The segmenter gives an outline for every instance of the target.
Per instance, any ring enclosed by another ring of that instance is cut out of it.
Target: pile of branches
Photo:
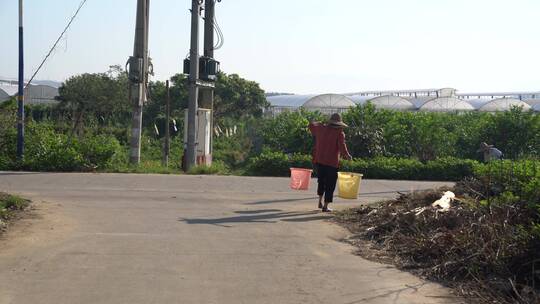
[[[355,235],[348,240],[364,248],[359,253],[369,258],[375,255],[379,261],[391,262],[400,268],[412,271],[424,277],[453,287],[458,293],[474,302],[487,303],[540,303],[540,240],[531,227],[531,222],[538,214],[525,204],[516,202],[491,204],[484,201],[473,180],[459,183],[455,187],[400,195],[397,199],[370,206],[364,206],[341,213],[335,219],[346,226]],[[432,207],[432,203],[441,198],[444,191],[454,191],[457,196],[449,210],[445,211]],[[366,250],[366,244],[371,248]]]

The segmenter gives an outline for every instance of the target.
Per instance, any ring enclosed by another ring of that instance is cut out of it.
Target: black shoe
[[[318,207],[319,209],[323,209],[323,204],[319,202]]]
[[[322,212],[326,212],[331,213],[333,210],[327,207],[326,208],[322,208]]]

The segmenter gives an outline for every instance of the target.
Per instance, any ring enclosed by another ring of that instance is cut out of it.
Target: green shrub
[[[195,175],[224,175],[229,174],[229,170],[226,165],[222,162],[218,161],[214,161],[211,166],[203,165],[196,166],[191,168],[188,172],[188,174]]]
[[[20,165],[22,169],[33,171],[84,171],[90,169],[101,169],[111,167],[114,160],[122,155],[122,150],[120,145],[116,139],[109,135],[88,135],[80,139],[74,136],[70,137],[55,131],[52,125],[45,123],[29,123],[27,127],[24,159]],[[0,165],[5,164],[11,169],[15,169],[15,159],[10,159],[4,160],[0,156]]]
[[[385,151],[384,136],[384,124],[388,112],[378,111],[373,105],[369,103],[363,106],[354,107],[345,113],[343,119],[349,124],[349,128],[346,131],[346,135],[349,149],[351,154],[361,158],[383,156]]]
[[[514,108],[510,111],[498,112],[489,116],[485,125],[480,131],[484,140],[494,144],[505,153],[505,158],[511,158],[515,159],[520,157],[534,155],[539,155],[540,151],[540,116],[531,111],[524,111],[520,108]]]
[[[0,170],[7,170],[13,168],[13,163],[16,157],[17,132],[16,125],[16,117],[17,109],[15,100],[13,99],[4,102],[0,102]]]
[[[312,158],[311,156],[307,155],[298,154],[294,154],[290,156],[289,157],[289,167],[300,168],[306,168],[308,169],[313,167]]]
[[[247,133],[247,129],[243,123],[232,121],[234,122],[224,122],[220,124],[218,129],[216,126],[216,130],[221,130],[215,133],[213,144],[213,159],[224,162],[229,167],[236,168],[242,165],[246,160],[253,146],[252,142]]]
[[[389,158],[380,157],[372,159],[357,159],[341,162],[340,171],[354,172],[363,174],[365,178],[378,179],[411,180],[428,180],[455,181],[465,177],[473,175],[474,168],[478,163],[472,160],[463,160],[451,158],[444,158],[423,163],[417,160],[411,159]],[[289,167],[312,168],[311,157],[307,155],[296,154],[289,156],[280,152],[269,152],[267,151],[256,157],[252,158],[249,162],[247,173],[251,175],[280,176],[289,176]]]
[[[289,173],[289,160],[286,154],[279,152],[272,152],[266,151],[255,157],[249,160],[247,171],[247,173],[251,175],[262,176],[287,176]]]
[[[345,129],[347,142],[352,155],[363,158],[385,157],[412,158],[425,162],[446,157],[469,159],[480,159],[482,155],[477,151],[480,143],[485,141],[500,148],[507,158],[516,159],[525,156],[540,156],[540,115],[517,108],[496,114],[480,112],[461,113],[405,112],[377,109],[368,103],[353,108],[343,114],[344,121],[351,127]],[[262,145],[267,149],[289,153],[309,154],[312,146],[312,138],[306,126],[311,119],[325,120],[326,117],[318,113],[299,111],[283,113],[275,117],[264,119],[258,132],[263,141]]]
[[[304,168],[311,169],[313,166],[311,156],[299,154],[295,154],[289,155],[278,152],[265,151],[258,156],[250,159],[247,169],[247,174],[258,176],[289,176],[290,172],[290,168]]]
[[[510,193],[519,197],[519,200],[524,202],[530,205],[534,208],[540,210],[540,161],[534,160],[525,160],[517,161],[504,160],[500,161],[493,161],[489,163],[475,166],[474,171],[475,177],[484,185],[483,189],[489,189],[489,197],[496,197]]]
[[[81,139],[79,148],[84,161],[84,166],[92,169],[105,168],[110,167],[116,154],[121,153],[121,146],[117,139],[111,136],[105,135],[96,135],[98,136],[89,137]]]
[[[24,169],[32,171],[74,171],[81,170],[84,166],[84,161],[82,156],[79,151],[79,144],[77,139],[69,137],[65,135],[56,133],[50,126],[43,125],[32,126],[27,133],[26,142],[26,146],[23,164]]]
[[[425,179],[420,174],[423,164],[417,160],[411,159],[385,158],[378,158],[367,161],[368,167],[364,176],[367,178],[390,179],[399,179],[404,180]]]
[[[452,158],[443,158],[423,163],[417,160],[411,159],[385,158],[376,158],[370,160],[356,159],[352,161],[343,161],[341,168],[344,171],[348,171],[362,173],[366,178],[385,179],[420,180],[455,181],[459,180],[465,177],[473,175],[474,167],[479,163],[473,160],[464,160]]]
[[[444,180],[456,181],[461,179],[465,177],[469,177],[474,175],[474,168],[480,164],[479,162],[473,160],[465,159],[461,159],[450,157],[445,157],[432,161],[428,161],[424,166],[422,174],[421,172],[422,179],[429,180],[435,180],[446,181]]]
[[[329,118],[317,112],[309,112],[301,110],[297,112],[286,112],[281,114],[274,118],[265,119],[262,123],[260,128],[259,133],[263,141],[263,147],[275,151],[283,151],[287,153],[294,153],[309,154],[313,144],[312,136],[308,129],[308,125],[311,120],[325,121]]]

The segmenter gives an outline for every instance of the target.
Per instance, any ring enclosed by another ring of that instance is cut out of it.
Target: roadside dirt
[[[17,213],[15,218],[11,219],[6,230],[0,234],[0,256],[12,254],[22,251],[29,247],[39,247],[53,244],[58,241],[64,239],[67,234],[75,227],[75,222],[63,214],[62,209],[63,205],[44,201],[34,201],[26,210]]]

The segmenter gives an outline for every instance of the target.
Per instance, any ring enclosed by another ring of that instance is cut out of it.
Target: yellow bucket
[[[338,172],[338,197],[346,199],[357,199],[358,197],[360,183],[363,175],[362,174],[346,172]]]

